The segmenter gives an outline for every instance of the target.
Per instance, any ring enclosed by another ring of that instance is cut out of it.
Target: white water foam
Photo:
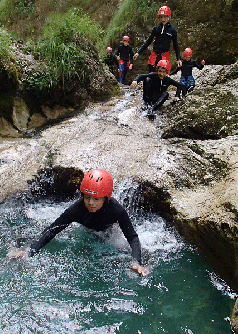
[[[230,296],[228,297],[234,300],[238,298],[238,294],[235,293],[227,284],[224,280],[223,280],[217,275],[213,272],[209,272],[208,270],[208,274],[210,278],[211,282],[215,288],[219,291],[220,291],[225,295]]]

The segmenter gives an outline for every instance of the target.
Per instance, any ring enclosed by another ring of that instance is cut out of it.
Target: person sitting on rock
[[[108,66],[111,73],[114,74],[114,68],[116,65],[118,71],[119,68],[119,65],[117,57],[113,53],[112,54],[113,50],[111,47],[107,47],[107,55],[104,57],[103,62]]]
[[[144,107],[153,112],[159,109],[168,98],[169,96],[167,90],[170,85],[177,87],[177,90],[174,98],[174,102],[178,101],[182,89],[182,85],[178,82],[168,77],[170,70],[171,66],[169,61],[165,60],[160,60],[158,63],[156,68],[157,72],[153,72],[145,74],[138,75],[136,79],[132,83],[130,88],[136,88],[138,83],[143,80],[143,93]]]
[[[178,45],[177,36],[177,32],[175,28],[171,24],[169,21],[171,17],[171,9],[167,6],[161,6],[158,12],[158,19],[160,20],[160,24],[158,26],[154,26],[150,35],[145,42],[134,56],[135,61],[141,53],[154,41],[153,47],[153,51],[152,51],[148,61],[149,72],[155,72],[157,64],[160,60],[165,59],[169,61],[169,53],[171,41],[172,41],[174,50],[176,55],[178,66],[181,66],[180,54],[180,50]]]
[[[179,71],[181,71],[180,83],[186,88],[182,91],[184,96],[193,90],[195,86],[195,82],[194,78],[192,74],[192,68],[195,67],[201,70],[203,69],[205,62],[203,59],[199,65],[196,61],[192,60],[192,51],[190,47],[187,47],[183,52],[185,59],[186,60],[182,60],[182,66],[178,66],[175,70],[170,73],[170,75],[174,75],[175,74]]]
[[[133,64],[133,58],[134,54],[131,46],[129,45],[130,39],[128,36],[123,36],[123,44],[119,46],[116,54],[118,58],[119,62],[119,80],[121,84],[125,84],[126,78],[126,76],[129,70],[132,70]]]
[[[14,258],[32,256],[48,243],[59,233],[66,228],[73,222],[77,222],[90,229],[97,231],[105,231],[114,224],[118,223],[132,250],[132,257],[136,260],[132,263],[131,268],[143,276],[146,276],[149,272],[147,268],[141,266],[141,248],[138,236],[134,228],[126,211],[115,198],[111,197],[113,189],[113,180],[110,173],[101,169],[94,169],[85,174],[80,186],[80,190],[83,196],[67,209],[49,226],[42,232],[39,238],[31,243],[29,251],[18,249],[9,253],[9,258]]]

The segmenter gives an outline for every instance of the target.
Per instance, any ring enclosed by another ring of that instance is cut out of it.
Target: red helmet
[[[158,18],[162,15],[169,16],[167,17],[171,18],[171,11],[169,7],[167,6],[163,6],[159,9],[158,14]]]
[[[156,68],[157,71],[159,67],[165,68],[167,70],[168,74],[170,73],[171,65],[169,61],[164,59],[162,60],[160,60],[157,65]]]
[[[113,187],[113,181],[112,177],[110,173],[104,170],[100,169],[93,169],[85,174],[80,186],[80,191],[83,193],[97,198],[102,197],[106,197],[110,198],[112,193]]]
[[[112,48],[111,47],[107,47],[107,52],[110,53],[112,52]]]
[[[190,47],[189,47],[185,49],[183,53],[185,58],[188,59],[190,59],[187,57],[192,57],[192,51]]]
[[[128,41],[129,43],[130,39],[129,36],[123,36],[123,41]]]

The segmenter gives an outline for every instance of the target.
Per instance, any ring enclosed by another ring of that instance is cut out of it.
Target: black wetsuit
[[[181,92],[182,86],[180,83],[174,80],[167,76],[163,79],[161,80],[159,77],[157,72],[150,72],[152,73],[138,75],[136,79],[137,83],[141,81],[143,81],[143,99],[145,103],[153,106],[153,110],[156,110],[168,99],[169,95],[167,91],[168,87],[171,85],[177,87],[176,95],[174,96],[179,97]]]
[[[112,54],[108,54],[104,57],[103,61],[107,66],[108,64],[109,69],[112,74],[114,74],[114,66],[115,64],[118,70],[119,68],[119,64],[116,56]]]
[[[33,242],[30,246],[31,250],[30,254],[33,255],[37,252],[49,242],[60,232],[70,225],[73,222],[77,222],[81,224],[90,229],[97,231],[104,231],[111,226],[116,223],[118,223],[132,250],[132,255],[141,265],[141,249],[139,240],[138,236],[133,227],[129,217],[125,209],[120,205],[116,199],[111,198],[109,202],[105,203],[102,208],[94,213],[88,211],[84,204],[84,200],[80,199],[63,212],[60,217],[55,220],[52,224],[43,231],[38,240]]]
[[[125,84],[125,79],[129,69],[130,64],[133,64],[133,58],[134,54],[131,46],[129,45],[126,46],[123,44],[118,47],[118,49],[116,55],[120,57],[119,64],[119,70],[121,66],[120,75],[120,82],[124,84]]]
[[[170,73],[170,75],[174,75],[175,74],[179,71],[181,70],[181,75],[180,82],[184,87],[185,85],[186,89],[185,94],[183,89],[183,95],[185,95],[187,91],[188,92],[193,90],[195,86],[195,81],[192,74],[192,68],[195,67],[201,70],[203,69],[204,65],[200,64],[199,64],[195,61],[191,59],[189,61],[185,60],[182,60],[182,65],[181,67],[177,67],[175,70]]]
[[[177,33],[176,29],[172,26],[170,22],[167,22],[164,26],[161,22],[161,24],[157,26],[154,26],[150,35],[148,38],[138,51],[139,54],[143,52],[153,41],[154,39],[153,50],[157,55],[156,64],[155,62],[154,68],[155,68],[158,62],[158,61],[162,59],[162,54],[166,52],[169,52],[170,48],[171,41],[172,41],[174,50],[176,54],[176,59],[180,61],[180,50],[178,44],[177,37]]]

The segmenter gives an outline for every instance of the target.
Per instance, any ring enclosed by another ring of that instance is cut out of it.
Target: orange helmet
[[[167,6],[163,6],[159,9],[158,13],[158,17],[159,19],[161,15],[164,15],[169,17],[170,19],[171,17],[171,11],[169,7]]]
[[[107,196],[109,200],[111,196],[113,188],[113,181],[112,177],[110,173],[104,170],[100,169],[93,169],[86,173],[81,183],[80,187],[80,191],[85,194],[98,198]]]
[[[188,59],[192,57],[192,51],[190,47],[187,47],[184,51],[183,53],[185,58]]]
[[[164,59],[162,60],[160,60],[157,65],[156,68],[157,71],[159,67],[165,68],[166,69],[168,74],[170,73],[171,65],[169,61]]]

